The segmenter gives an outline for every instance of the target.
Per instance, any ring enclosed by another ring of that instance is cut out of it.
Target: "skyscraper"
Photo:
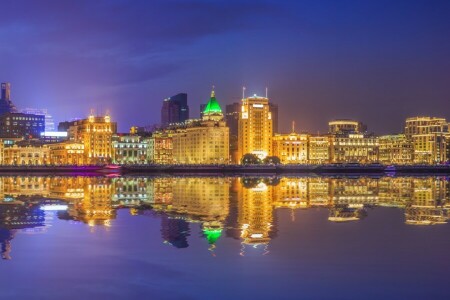
[[[43,115],[45,116],[45,131],[50,132],[55,131],[55,124],[52,116],[49,114],[47,109],[46,109],[27,108],[23,109],[22,108],[21,112],[26,114]]]
[[[1,88],[0,109],[0,115],[2,115],[6,113],[13,113],[17,112],[17,110],[11,100],[11,87],[10,83],[1,83]]]
[[[272,119],[273,129],[273,133],[279,133],[278,128],[278,105],[271,102],[269,104],[269,109],[271,113]]]
[[[230,132],[229,153],[230,151],[231,162],[236,164],[239,163],[240,158],[238,155],[238,132],[239,116],[241,109],[241,105],[239,102],[235,102],[226,106],[226,112],[225,119]]]
[[[164,99],[163,104],[161,111],[161,126],[165,127],[171,124],[177,123],[181,123],[189,119],[189,107],[187,103],[187,93],[180,93],[176,95],[166,99]]]
[[[269,99],[265,97],[260,97],[255,94],[254,96],[242,99],[241,111],[239,115],[238,132],[238,156],[240,160],[244,154],[251,153],[256,155],[262,159],[268,156],[272,155],[272,146],[273,126],[269,103]]]

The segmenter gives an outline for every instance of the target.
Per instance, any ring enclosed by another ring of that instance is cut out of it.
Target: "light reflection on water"
[[[308,220],[312,215],[336,226],[332,230],[347,230],[343,223],[365,228],[362,224],[376,212],[391,207],[402,213],[395,216],[400,219],[404,226],[437,228],[448,222],[450,205],[450,187],[447,177],[388,177],[374,178],[361,176],[347,177],[254,177],[237,178],[217,177],[63,177],[59,176],[37,177],[0,177],[0,241],[2,258],[14,265],[16,248],[15,239],[21,234],[23,240],[17,247],[35,235],[47,235],[53,230],[57,233],[59,227],[67,231],[66,224],[72,226],[84,224],[90,231],[76,234],[93,234],[101,238],[122,234],[126,226],[134,226],[124,235],[144,236],[151,233],[151,241],[182,252],[202,239],[210,256],[215,258],[218,252],[225,256],[220,247],[244,258],[273,256],[272,243],[280,238],[281,247],[290,248],[288,237],[303,235],[296,219],[300,216]],[[158,229],[156,234],[136,223],[150,219]],[[326,240],[328,227],[321,223],[322,237]],[[355,239],[357,247],[363,248],[366,241]],[[94,245],[75,245],[88,251]],[[203,254],[196,253],[193,262],[200,259]],[[103,246],[100,242],[95,247],[96,251]],[[164,261],[165,251],[158,254]],[[382,222],[378,217],[380,228],[384,228]],[[134,246],[140,247],[140,242],[136,240]],[[20,255],[18,259],[26,260],[26,256]],[[349,234],[344,234],[341,239],[347,239]],[[59,239],[53,238],[52,243],[58,243]],[[313,241],[311,236],[303,242]],[[282,279],[284,274],[274,274]],[[448,239],[448,235],[437,238]],[[338,250],[340,244],[333,244]],[[285,294],[285,298],[295,298]],[[319,253],[323,249],[314,249]]]

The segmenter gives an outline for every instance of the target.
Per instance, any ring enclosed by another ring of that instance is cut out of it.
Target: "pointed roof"
[[[204,115],[215,114],[222,114],[222,110],[220,106],[215,97],[215,95],[214,88],[211,93],[211,97],[205,108],[203,112]]]
[[[213,244],[221,237],[222,231],[221,229],[211,228],[205,228],[203,231],[204,236],[205,236],[208,241],[209,244]]]

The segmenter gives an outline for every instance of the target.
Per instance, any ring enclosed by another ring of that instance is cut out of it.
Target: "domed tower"
[[[219,104],[216,99],[214,88],[211,93],[211,96],[203,112],[203,115],[202,119],[204,120],[221,121],[223,120],[223,115],[222,110]]]

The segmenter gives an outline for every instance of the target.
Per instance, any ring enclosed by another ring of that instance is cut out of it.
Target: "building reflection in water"
[[[278,235],[276,210],[291,210],[290,217],[295,220],[295,211],[321,207],[329,211],[328,222],[348,222],[357,221],[367,216],[367,209],[382,206],[402,208],[404,212],[406,225],[430,225],[448,223],[450,209],[449,198],[450,194],[449,181],[444,177],[339,177],[263,178],[253,177],[235,178],[213,177],[160,177],[156,178],[138,177],[76,177],[54,176],[50,177],[12,176],[0,178],[0,242],[2,259],[11,259],[11,242],[17,234],[45,232],[53,218],[82,222],[94,228],[99,227],[108,228],[116,217],[116,210],[129,207],[131,214],[136,216],[149,215],[160,219],[161,241],[176,248],[188,248],[193,228],[200,228],[198,234],[204,239],[206,247],[214,253],[217,243],[224,237],[240,240],[242,246],[241,253],[248,255],[249,251],[267,253],[269,243]],[[65,207],[64,211],[54,212],[57,207]],[[191,224],[197,223],[198,227]]]

